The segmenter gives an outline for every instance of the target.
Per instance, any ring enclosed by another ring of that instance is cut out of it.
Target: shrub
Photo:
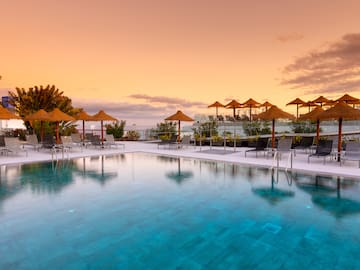
[[[243,122],[243,127],[244,133],[248,136],[260,135],[265,134],[270,134],[271,132],[270,125],[268,121],[252,121],[250,122]]]
[[[158,138],[163,140],[170,139],[172,135],[176,133],[176,122],[163,122],[157,124],[156,128],[151,129],[151,133],[155,135],[153,136],[156,138]]]
[[[127,135],[126,135],[128,139],[129,140],[133,140],[135,141],[139,139],[140,137],[140,135],[138,131],[134,130],[129,130],[128,132],[127,130]]]
[[[201,132],[202,136],[209,137],[210,137],[210,132],[212,136],[216,136],[218,135],[218,131],[217,130],[218,126],[216,122],[217,121],[210,121],[199,124],[201,125],[197,128],[195,128],[193,129],[195,136],[200,134]]]
[[[312,133],[316,132],[316,126],[315,126],[311,123],[307,121],[294,121],[291,123],[292,127],[292,131],[295,133]]]
[[[112,134],[116,140],[117,139],[122,138],[124,134],[124,130],[126,122],[127,121],[121,121],[113,124],[109,124],[105,125],[106,129],[106,133],[108,134]]]

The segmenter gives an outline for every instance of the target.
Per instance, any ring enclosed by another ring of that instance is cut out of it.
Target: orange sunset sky
[[[4,95],[16,87],[28,88],[37,85],[54,84],[73,100],[75,106],[84,108],[91,113],[103,109],[121,119],[127,120],[127,124],[155,124],[179,108],[191,116],[200,113],[211,114],[215,111],[205,107],[216,100],[225,103],[234,98],[242,103],[250,97],[260,102],[267,100],[293,113],[296,107],[285,107],[286,103],[298,96],[308,101],[322,95],[335,99],[346,92],[360,98],[360,0],[275,0],[271,1],[213,0],[10,0],[0,0],[0,76],[0,94]],[[224,110],[219,113],[231,115],[231,111]]]

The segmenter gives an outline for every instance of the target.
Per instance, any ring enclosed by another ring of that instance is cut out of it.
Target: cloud
[[[305,55],[294,60],[295,61],[284,68],[282,73],[283,77],[281,83],[283,85],[287,85],[295,89],[304,89],[306,93],[311,94],[346,92],[356,91],[360,90],[360,33],[345,34],[340,40],[329,44],[324,49],[312,51]]]
[[[171,106],[170,107],[154,106],[147,104],[134,104],[124,103],[106,102],[84,101],[79,101],[73,100],[73,105],[77,107],[83,108],[87,112],[91,114],[97,113],[101,109],[105,110],[108,114],[115,113],[122,115],[121,119],[129,117],[134,118],[151,118],[158,115],[163,115],[165,111],[171,110],[175,110],[175,108]]]
[[[165,105],[161,106],[157,105],[147,104],[119,103],[113,102],[85,100],[77,100],[73,99],[73,106],[84,109],[87,113],[92,114],[97,113],[100,109],[120,120],[126,120],[127,126],[134,123],[141,126],[151,127],[156,126],[156,123],[163,122],[166,117],[176,112],[178,108],[177,105]],[[185,113],[191,116],[196,115],[196,109],[188,108]]]
[[[281,42],[283,43],[287,43],[288,42],[302,40],[304,37],[304,35],[300,33],[294,32],[293,33],[289,33],[281,35],[278,35],[276,39]]]
[[[150,103],[160,103],[168,105],[178,105],[184,107],[205,107],[208,105],[202,102],[192,101],[191,101],[179,98],[168,97],[164,96],[151,96],[143,94],[133,94],[128,96],[129,97],[135,99],[140,99]]]

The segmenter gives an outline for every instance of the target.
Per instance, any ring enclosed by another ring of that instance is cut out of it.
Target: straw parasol
[[[322,105],[326,106],[330,106],[331,107],[335,105],[336,103],[337,105],[337,101],[331,100],[329,100]]]
[[[265,107],[265,111],[266,111],[269,109],[267,108],[272,106],[274,105],[267,101],[265,102],[259,106],[261,107]]]
[[[216,109],[216,116],[218,116],[218,108],[221,107],[226,107],[224,105],[217,101],[212,104],[207,107],[210,108],[215,107]]]
[[[92,120],[95,121],[101,121],[101,137],[102,145],[104,142],[103,125],[103,121],[118,121],[117,119],[107,114],[102,110],[101,109],[98,113],[92,116]]]
[[[225,105],[226,108],[233,109],[233,115],[235,118],[236,114],[235,112],[236,108],[242,108],[242,104],[237,101],[233,99],[232,101]]]
[[[271,107],[265,112],[258,114],[256,118],[258,119],[265,120],[271,120],[272,122],[272,146],[274,149],[275,145],[275,119],[294,119],[296,118],[292,115],[278,108],[278,107],[274,105]]]
[[[256,101],[251,98],[246,101],[247,102],[242,103],[242,107],[245,108],[249,108],[249,119],[251,123],[252,117],[252,108],[255,108],[259,106],[260,104],[260,103]]]
[[[180,122],[183,121],[193,121],[195,120],[185,114],[181,111],[179,109],[176,113],[166,118],[165,119],[165,120],[174,121],[178,121],[178,136],[177,140],[179,144],[180,142]]]
[[[311,107],[315,107],[319,106],[319,105],[311,101],[307,101],[309,102],[306,102],[299,107],[308,107],[308,112],[310,112],[311,108]]]
[[[344,95],[336,100],[336,101],[340,102],[342,101],[349,104],[353,104],[353,102],[358,102],[359,100],[359,99],[354,97],[347,94],[344,94]]]
[[[56,108],[54,110],[48,113],[49,117],[49,120],[47,121],[56,122],[56,127],[55,131],[56,135],[56,143],[58,144],[60,143],[59,130],[59,122],[62,121],[75,121],[75,118],[61,111],[60,109]]]
[[[286,106],[291,105],[296,105],[297,107],[297,111],[296,118],[298,118],[298,113],[299,105],[301,105],[305,103],[304,101],[299,98],[297,98],[292,101],[286,104]]]
[[[75,117],[76,120],[81,120],[82,122],[82,129],[83,133],[83,137],[82,139],[84,144],[85,134],[85,121],[89,121],[93,120],[93,117],[88,114],[83,110],[79,112]]]
[[[319,106],[316,107],[310,112],[306,114],[300,116],[299,119],[300,120],[316,120],[317,124],[316,131],[316,139],[317,143],[319,139],[320,127],[320,121],[318,117],[318,115],[325,111]]]
[[[22,118],[7,110],[7,109],[0,105],[0,119],[4,120],[15,119],[20,119]]]
[[[40,109],[34,113],[25,117],[24,120],[27,121],[40,121],[40,138],[42,142],[44,137],[43,122],[46,121],[50,121],[50,117],[48,113],[44,109]]]
[[[341,137],[342,135],[342,121],[345,120],[356,120],[360,119],[360,110],[352,108],[344,102],[338,102],[335,106],[325,111],[318,115],[319,120],[329,120],[334,119],[338,120],[338,161],[340,161],[340,155],[342,143]]]
[[[315,103],[319,103],[322,108],[323,103],[329,102],[329,99],[328,99],[323,96],[319,96],[319,97],[313,100],[312,102]]]

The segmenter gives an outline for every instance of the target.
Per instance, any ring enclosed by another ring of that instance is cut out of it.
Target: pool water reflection
[[[1,167],[0,198],[0,269],[280,269],[323,269],[356,269],[360,267],[357,255],[360,251],[360,237],[358,230],[360,223],[360,180],[325,176],[316,176],[278,171],[272,172],[265,168],[211,161],[135,153],[114,156],[89,157],[55,163],[40,163]]]

